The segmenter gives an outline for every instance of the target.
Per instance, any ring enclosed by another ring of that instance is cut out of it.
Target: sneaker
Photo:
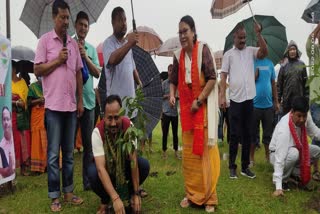
[[[288,182],[283,182],[282,185],[282,190],[285,191],[290,191],[289,185]]]
[[[236,171],[236,169],[230,169],[230,177],[228,178],[233,179],[237,179],[238,177]]]
[[[178,151],[175,151],[175,158],[180,159],[181,159],[181,156]]]
[[[251,172],[249,168],[246,169],[241,171],[241,175],[245,176],[252,179],[256,177],[256,175],[252,172]]]

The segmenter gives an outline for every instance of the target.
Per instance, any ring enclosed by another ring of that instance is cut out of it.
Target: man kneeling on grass
[[[298,178],[301,186],[304,187],[309,183],[311,177],[310,160],[320,159],[320,148],[314,145],[308,145],[307,135],[320,140],[320,130],[314,123],[311,117],[308,113],[309,108],[308,99],[304,97],[294,97],[292,104],[292,108],[290,112],[281,118],[275,129],[269,146],[270,154],[270,163],[274,166],[273,181],[276,187],[276,191],[272,194],[275,196],[282,196],[284,195],[283,191],[288,190],[288,181],[291,175]]]
[[[118,95],[111,95],[106,98],[105,113],[104,120],[97,125],[92,134],[92,147],[94,159],[95,162],[92,162],[88,168],[89,181],[93,191],[101,198],[101,204],[97,213],[102,214],[106,213],[106,209],[110,206],[112,206],[116,214],[129,213],[139,213],[141,210],[141,200],[139,192],[139,185],[145,180],[149,173],[149,162],[141,157],[137,158],[136,151],[129,155],[122,149],[122,145],[116,143],[117,138],[124,134],[131,124],[130,120],[126,117],[120,116],[121,100]]]

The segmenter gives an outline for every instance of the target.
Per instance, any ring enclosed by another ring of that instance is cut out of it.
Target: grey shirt
[[[117,39],[114,35],[112,35],[106,39],[103,44],[103,54],[105,70],[106,84],[106,96],[113,94],[118,94],[122,100],[125,96],[135,98],[135,89],[133,73],[136,68],[133,56],[132,50],[130,50],[123,59],[118,65],[112,65],[108,64],[109,59],[112,53],[127,43],[127,40],[121,43]]]
[[[178,116],[177,107],[177,101],[174,107],[171,107],[169,100],[169,98],[166,99],[163,99],[162,105],[162,109],[163,113],[164,114],[168,116]],[[168,79],[167,79],[163,81],[162,85],[163,95],[169,94],[170,92],[170,83]]]

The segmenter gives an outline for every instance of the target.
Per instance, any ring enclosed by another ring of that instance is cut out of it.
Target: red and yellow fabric
[[[30,157],[31,153],[31,141],[30,130],[18,130],[18,124],[16,108],[13,108],[12,115],[12,127],[14,140],[15,154],[16,164],[16,168],[18,168],[22,165],[28,166],[29,164]],[[12,80],[12,100],[15,101],[22,99],[27,107],[27,102],[28,88],[24,80],[22,79],[14,83]]]
[[[182,131],[183,153],[182,151],[183,165],[183,172],[186,196],[189,200],[198,205],[217,205],[218,201],[216,187],[220,173],[220,158],[218,148],[216,143],[213,145],[208,145],[208,113],[207,104],[205,101],[195,115],[190,112],[192,101],[195,100],[203,89],[206,83],[204,73],[199,71],[200,66],[198,65],[199,57],[202,57],[202,47],[200,49],[198,41],[192,53],[191,70],[191,84],[186,84],[185,79],[185,75],[186,69],[184,68],[186,61],[184,52],[182,49],[179,58],[179,81],[178,88],[180,96],[181,119]],[[218,111],[218,109],[210,109],[210,111]]]
[[[44,123],[45,111],[44,105],[36,105],[31,107],[31,113],[30,121],[31,133],[31,171],[36,172],[45,172],[47,164],[47,135]],[[29,89],[28,98],[29,104],[32,99],[38,99],[43,97],[42,87],[39,82],[34,82],[36,83],[31,84]]]

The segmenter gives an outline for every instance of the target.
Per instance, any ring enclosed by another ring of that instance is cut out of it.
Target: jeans
[[[320,128],[320,104],[312,103],[310,106],[310,111],[312,118],[313,121],[318,128]],[[313,146],[314,145],[316,145],[320,147],[320,141],[318,141],[314,139],[312,141]]]
[[[74,137],[76,126],[76,112],[66,112],[52,111],[46,108],[45,113],[45,125],[47,133],[48,144],[47,149],[48,189],[48,197],[53,199],[60,197],[60,180],[59,159],[60,147],[62,152],[62,192],[67,193],[73,192],[74,187],[73,182],[73,163]]]
[[[238,167],[235,163],[237,155],[239,141],[242,145],[242,149],[241,160],[242,170],[246,170],[248,168],[249,162],[250,147],[253,134],[252,126],[253,122],[253,100],[247,100],[241,103],[237,103],[231,100],[230,102],[229,113],[230,133],[229,156],[229,169],[235,169]]]
[[[162,139],[162,150],[165,151],[167,150],[167,141],[169,129],[170,124],[170,122],[172,127],[173,143],[173,147],[176,152],[178,149],[178,116],[168,116],[164,114],[162,114],[162,121],[161,119],[162,131],[163,134]]]
[[[87,174],[87,169],[89,164],[93,159],[91,137],[94,127],[94,123],[95,109],[89,110],[85,108],[82,116],[80,119],[81,134],[82,140],[83,150],[82,163],[82,167],[83,185],[84,189],[89,188],[90,186]]]
[[[89,163],[88,170],[88,176],[91,187],[95,194],[99,196],[102,204],[106,204],[110,201],[110,197],[106,191],[100,179],[97,171],[96,166],[94,161],[90,162],[92,163]],[[139,180],[139,185],[141,185],[145,180],[149,174],[150,166],[148,160],[145,159],[141,157],[138,157]],[[126,160],[126,166],[125,171],[126,179],[129,180],[129,185],[131,182],[131,188],[129,191],[129,193],[133,194],[132,183],[131,173],[130,160]]]

